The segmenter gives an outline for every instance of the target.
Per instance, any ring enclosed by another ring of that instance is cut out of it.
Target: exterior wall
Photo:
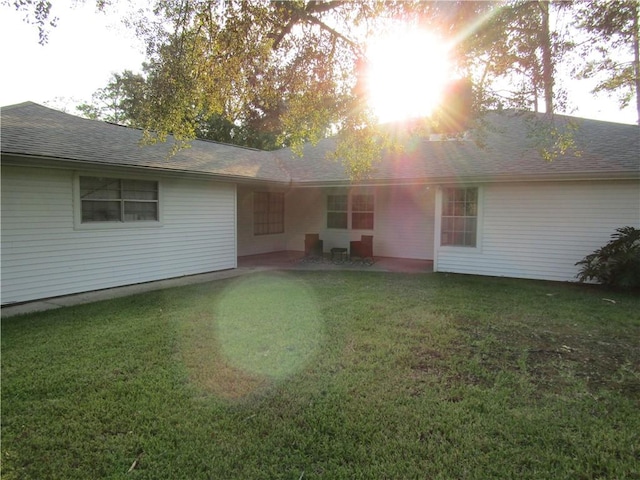
[[[607,243],[615,229],[627,225],[640,227],[640,182],[636,181],[597,182],[497,184],[482,186],[480,190],[479,235],[479,248],[449,247],[438,247],[434,266],[437,271],[472,274],[564,281],[575,281],[578,268],[575,264],[588,254]],[[437,221],[436,241],[439,246],[439,221]],[[438,201],[437,216],[441,212]]]
[[[286,220],[289,228],[286,246],[287,250],[304,252],[304,244],[305,234],[310,233],[319,233],[324,240],[325,223],[324,216],[325,195],[323,189],[315,188],[304,188],[300,189],[294,189],[286,196]],[[324,246],[325,250],[331,248],[326,240]]]
[[[382,188],[378,189],[376,201],[376,230],[374,238],[375,246],[374,253],[381,256],[429,260],[433,260],[434,247],[433,243],[435,220],[434,214],[435,204],[435,187],[429,187],[422,185],[408,185]]]
[[[148,177],[160,181],[161,222],[152,226],[123,225],[83,229],[74,225],[74,172],[69,170],[2,166],[2,272],[2,303],[5,304],[212,271],[235,268],[237,264],[235,233],[235,185],[216,182],[162,177]],[[87,172],[91,175],[119,176],[117,172]]]
[[[288,210],[290,205],[289,194],[283,189],[263,187],[261,186],[250,187],[244,186],[238,186],[237,192],[238,244],[238,255],[241,256],[283,251],[287,249],[287,239],[292,225],[288,218]],[[253,214],[253,193],[259,191],[285,192],[285,224],[284,233],[280,234],[254,235]]]

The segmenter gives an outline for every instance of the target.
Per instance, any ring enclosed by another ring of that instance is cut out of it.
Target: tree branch
[[[349,45],[359,53],[361,49],[360,45],[334,29],[330,27],[320,20],[315,17],[308,15],[303,19],[318,26],[322,29],[327,31],[334,36],[342,40]]]
[[[339,38],[356,50],[360,50],[358,44],[329,26],[312,14],[324,13],[337,8],[347,3],[343,1],[329,1],[311,0],[306,5],[303,10],[293,8],[289,9],[291,17],[287,23],[282,29],[274,38],[273,49],[276,50],[282,41],[291,31],[294,26],[301,21],[303,21],[314,24],[327,31],[335,37]]]

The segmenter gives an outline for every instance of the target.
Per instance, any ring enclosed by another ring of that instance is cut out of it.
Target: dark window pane
[[[443,215],[450,216],[454,215],[454,203],[452,202],[448,202],[443,204]]]
[[[158,221],[158,204],[155,202],[135,202],[125,201],[124,208],[125,221]]]
[[[103,200],[117,199],[121,199],[121,184],[119,179],[92,177],[80,177],[80,193],[81,199],[105,199]]]
[[[352,210],[356,212],[372,212],[374,209],[374,195],[354,195],[352,201]]]
[[[81,220],[83,223],[96,222],[108,222],[121,221],[121,201],[96,201],[86,200],[82,202],[82,207]]]
[[[476,232],[474,231],[470,231],[465,233],[465,239],[464,237],[465,246],[472,246],[472,247],[476,245]]]
[[[158,200],[158,182],[153,181],[133,180],[123,180],[122,183],[123,193],[122,195],[124,199],[133,200]]]
[[[327,228],[333,228],[346,229],[347,227],[348,217],[346,212],[327,212]]]
[[[473,217],[477,216],[477,203],[467,203],[465,206],[465,210],[464,214],[467,216],[471,216]]]
[[[327,198],[327,210],[332,211],[347,211],[348,205],[348,195],[329,195]]]
[[[470,188],[466,189],[466,202],[471,203],[477,203],[477,188]]]
[[[355,211],[352,215],[352,229],[365,229],[372,230],[374,227],[374,217],[373,213],[355,213]]]

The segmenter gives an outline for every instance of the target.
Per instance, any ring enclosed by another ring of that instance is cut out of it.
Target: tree
[[[124,72],[113,74],[107,86],[96,91],[92,96],[92,102],[78,105],[77,110],[87,118],[98,119],[128,126],[140,126],[141,124],[138,118],[141,104],[144,100],[146,82],[144,77],[140,74],[136,74],[126,69]]]
[[[573,47],[573,43],[568,37],[568,30],[562,26],[552,29],[551,18],[561,16],[574,7],[574,2],[552,2],[548,0],[513,0],[502,5],[484,25],[485,38],[482,44],[483,49],[477,52],[475,67],[477,80],[477,87],[481,90],[485,105],[491,107],[504,106],[527,110],[540,111],[543,104],[545,113],[552,114],[559,108],[564,107],[564,94],[556,80],[556,66],[563,61],[568,51]]]
[[[54,28],[57,23],[57,18],[51,16],[52,3],[48,0],[1,0],[0,5],[11,6],[24,13],[24,20],[29,23],[37,26],[40,45],[47,43],[48,39],[48,32],[50,28]]]
[[[142,106],[149,96],[147,80],[144,74],[135,74],[128,69],[120,73],[113,74],[107,86],[94,92],[91,101],[80,104],[75,109],[86,118],[95,119],[132,127],[143,127]],[[235,124],[222,115],[216,114],[209,115],[202,113],[195,118],[195,137],[267,150],[276,148],[277,130],[267,130],[254,122],[249,121],[246,125]]]
[[[198,116],[220,115],[237,124],[254,127],[266,125],[279,132],[278,144],[299,147],[306,141],[316,141],[331,132],[347,125],[359,128],[367,121],[367,114],[352,93],[356,82],[351,75],[358,59],[362,54],[361,45],[339,31],[336,21],[351,28],[360,26],[365,18],[374,21],[383,13],[383,4],[372,2],[293,2],[231,1],[227,2],[160,0],[156,9],[161,15],[155,28],[146,28],[146,40],[150,54],[147,81],[151,99],[142,113],[143,124],[150,131],[156,132],[161,140],[168,131],[179,139],[191,139],[196,132]],[[360,118],[361,122],[346,121]]]
[[[635,97],[639,126],[640,124],[640,2],[636,0],[592,0],[580,5],[577,24],[587,35],[584,56],[592,56],[583,67],[576,70],[579,78],[594,78],[599,79],[592,93],[606,92],[619,94],[619,103],[621,108],[628,106]]]
[[[558,98],[553,67],[569,44],[550,25],[550,11],[557,3],[544,0],[498,2],[381,2],[373,0],[347,1],[298,0],[285,2],[258,0],[156,0],[153,6],[154,20],[146,16],[133,24],[147,44],[148,61],[145,67],[145,84],[135,116],[137,124],[145,128],[149,141],[162,140],[170,133],[180,141],[187,141],[199,134],[209,121],[206,131],[239,138],[238,132],[251,136],[251,132],[276,136],[273,147],[289,145],[298,152],[306,141],[315,142],[326,135],[339,133],[338,153],[355,176],[363,174],[383,149],[391,145],[389,135],[377,127],[367,104],[362,85],[362,72],[366,66],[365,41],[393,22],[401,21],[421,25],[437,31],[446,39],[455,39],[455,55],[459,73],[472,81],[474,110],[500,105],[538,108],[538,96],[542,95],[548,113],[553,112]],[[444,108],[427,124],[428,128],[441,128],[449,112]],[[495,85],[505,80],[521,87],[501,93]]]

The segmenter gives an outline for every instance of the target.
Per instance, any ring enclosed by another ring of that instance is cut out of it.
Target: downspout
[[[436,188],[435,197],[435,210],[434,215],[435,219],[434,226],[434,239],[433,246],[434,244],[433,259],[433,271],[435,272],[439,271],[438,268],[438,255],[440,246],[441,230],[441,223],[442,201],[442,186],[438,185]]]

